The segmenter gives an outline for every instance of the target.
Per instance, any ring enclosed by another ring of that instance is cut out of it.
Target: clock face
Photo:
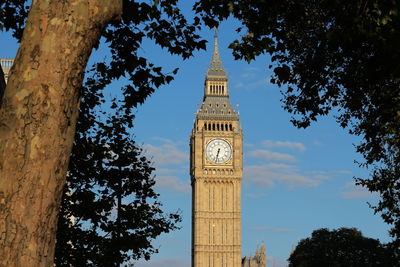
[[[232,154],[232,150],[231,146],[227,141],[220,139],[214,139],[207,144],[206,149],[206,154],[208,159],[214,163],[222,164],[226,162],[231,158]]]

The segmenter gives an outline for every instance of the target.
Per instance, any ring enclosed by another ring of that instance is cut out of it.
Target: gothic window
[[[216,131],[215,130],[215,124],[213,122],[212,130]]]

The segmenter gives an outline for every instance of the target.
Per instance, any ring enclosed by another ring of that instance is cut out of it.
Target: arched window
[[[230,131],[233,131],[232,124],[229,124]]]
[[[212,131],[213,129],[215,132],[215,123],[213,123]]]
[[[225,130],[228,131],[228,124],[225,124]]]

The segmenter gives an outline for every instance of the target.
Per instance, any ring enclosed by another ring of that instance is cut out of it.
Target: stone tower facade
[[[239,123],[239,115],[232,107],[229,98],[228,77],[222,66],[218,49],[217,33],[214,39],[214,50],[210,66],[206,75],[204,87],[204,96],[202,106],[197,112],[190,140],[190,168],[192,191],[192,267],[241,267],[241,200],[242,158],[242,130]]]

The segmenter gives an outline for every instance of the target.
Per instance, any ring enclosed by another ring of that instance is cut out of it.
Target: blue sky
[[[355,152],[354,145],[360,140],[339,127],[332,116],[322,118],[307,129],[297,129],[290,122],[290,116],[280,105],[281,94],[278,87],[269,83],[271,72],[266,68],[269,64],[269,56],[262,56],[250,64],[242,61],[235,61],[227,47],[237,36],[234,30],[237,22],[230,20],[219,27],[219,41],[220,53],[223,65],[229,76],[229,91],[232,104],[239,104],[238,108],[244,132],[244,175],[242,183],[242,256],[254,254],[257,245],[264,241],[267,249],[268,266],[286,266],[285,261],[288,257],[291,249],[300,239],[309,237],[312,231],[319,228],[355,227],[361,230],[365,236],[377,238],[384,242],[390,240],[387,233],[388,227],[368,206],[367,202],[377,202],[377,197],[354,185],[352,176],[367,176],[368,171],[358,168],[354,161],[361,158]],[[191,223],[191,201],[189,169],[189,137],[196,111],[202,101],[205,73],[210,63],[212,52],[213,30],[204,30],[202,36],[210,41],[206,51],[199,51],[190,59],[185,61],[167,54],[165,50],[155,47],[151,42],[146,42],[142,50],[143,55],[172,71],[176,67],[180,68],[177,77],[170,85],[160,88],[137,111],[133,133],[146,151],[147,155],[153,159],[156,170],[157,189],[166,210],[170,211],[181,210],[183,217],[180,230],[162,236],[154,242],[161,252],[154,256],[150,262],[139,263],[134,266],[143,267],[148,266],[159,267],[170,266],[181,267],[190,265]],[[14,58],[18,45],[11,39],[9,34],[0,33],[0,58]],[[102,55],[102,50],[93,55]]]

